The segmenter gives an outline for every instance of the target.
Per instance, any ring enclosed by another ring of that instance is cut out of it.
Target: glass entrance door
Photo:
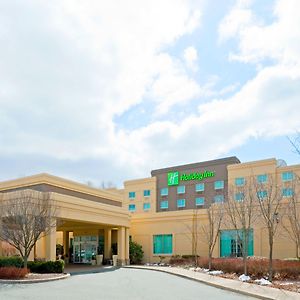
[[[97,253],[97,237],[95,236],[75,236],[74,239],[74,263],[90,263]]]

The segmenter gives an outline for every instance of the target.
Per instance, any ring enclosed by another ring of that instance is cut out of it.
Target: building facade
[[[59,209],[56,229],[44,238],[40,239],[30,258],[56,259],[56,244],[62,244],[65,255],[74,263],[90,263],[94,256],[100,253],[110,260],[113,254],[117,254],[119,264],[123,265],[129,263],[129,238],[143,246],[144,254],[144,262],[157,262],[175,255],[191,255],[193,251],[192,246],[193,233],[196,218],[198,226],[208,224],[207,208],[213,205],[219,205],[228,201],[243,201],[246,187],[252,189],[257,188],[256,194],[258,199],[267,197],[271,186],[279,191],[282,203],[288,202],[291,197],[300,196],[299,187],[295,180],[300,174],[300,165],[288,166],[281,161],[273,159],[242,163],[235,156],[215,160],[153,170],[148,178],[125,181],[123,190],[101,190],[46,174],[42,174],[0,183],[0,192],[7,197],[13,197],[15,193],[29,189],[41,193],[50,193],[55,200]],[[213,257],[240,256],[237,231],[229,223],[221,225]],[[262,222],[256,221],[249,231],[248,255],[268,257],[268,243],[266,227]],[[274,258],[296,257],[296,248],[290,238],[279,228],[278,233],[274,239]],[[207,240],[199,230],[197,248],[197,255],[207,256]],[[280,211],[275,217],[279,224],[284,221],[284,213]],[[5,254],[6,246],[3,242],[0,251]]]

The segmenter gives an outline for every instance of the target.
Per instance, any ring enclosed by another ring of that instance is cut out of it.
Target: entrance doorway
[[[97,236],[75,236],[74,239],[74,246],[73,244],[74,250],[74,263],[91,263],[92,259],[95,259],[97,252],[98,241]]]

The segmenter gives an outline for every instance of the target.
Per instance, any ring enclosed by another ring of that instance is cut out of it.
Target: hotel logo
[[[168,186],[172,186],[180,184],[179,183],[179,172],[177,171],[175,172],[169,172],[168,175]]]

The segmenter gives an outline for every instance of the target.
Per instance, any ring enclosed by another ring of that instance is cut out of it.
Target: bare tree
[[[298,154],[299,156],[300,154],[300,132],[297,132],[297,136],[296,137],[292,139],[293,138],[288,137],[288,139],[294,149],[294,152]]]
[[[212,257],[213,251],[215,247],[221,226],[224,215],[224,204],[222,203],[214,203],[216,204],[211,204],[211,206],[205,211],[207,211],[208,223],[206,224],[202,224],[201,227],[201,232],[207,243],[208,257],[209,262],[208,260],[209,265],[208,268],[211,269],[212,263]]]
[[[253,192],[253,178],[248,178],[242,185],[238,186],[233,185],[229,187],[229,194],[228,201],[225,205],[226,216],[225,221],[231,227],[236,231],[238,246],[241,252],[243,258],[244,274],[247,275],[247,262],[249,241],[250,233],[253,227],[254,222],[258,219],[257,207],[255,207],[255,202],[256,198]]]
[[[185,224],[187,229],[187,236],[190,241],[191,241],[192,249],[192,255],[194,260],[194,264],[196,268],[198,265],[198,242],[200,233],[199,218],[199,209],[197,208],[193,210],[193,211],[191,223],[187,224]]]
[[[300,178],[295,175],[295,177],[288,187],[291,191],[291,194],[287,198],[285,203],[286,207],[284,215],[281,221],[282,226],[285,231],[288,235],[291,240],[295,243],[296,247],[296,256],[299,260],[300,256],[300,205],[299,201],[300,193]]]
[[[55,219],[56,213],[55,205],[51,199],[50,194],[31,190],[22,190],[13,192],[5,193],[0,193],[0,211],[1,215],[0,224],[0,239],[7,242],[18,250],[24,261],[24,267],[26,268],[29,255],[37,241],[43,236],[48,234],[54,226],[56,228],[56,223]]]
[[[274,238],[277,232],[279,224],[279,214],[282,207],[282,195],[281,186],[277,184],[277,180],[274,174],[267,174],[267,182],[262,183],[254,182],[255,191],[259,210],[260,214],[260,218],[267,230],[269,249],[269,281],[273,281],[273,254]]]

